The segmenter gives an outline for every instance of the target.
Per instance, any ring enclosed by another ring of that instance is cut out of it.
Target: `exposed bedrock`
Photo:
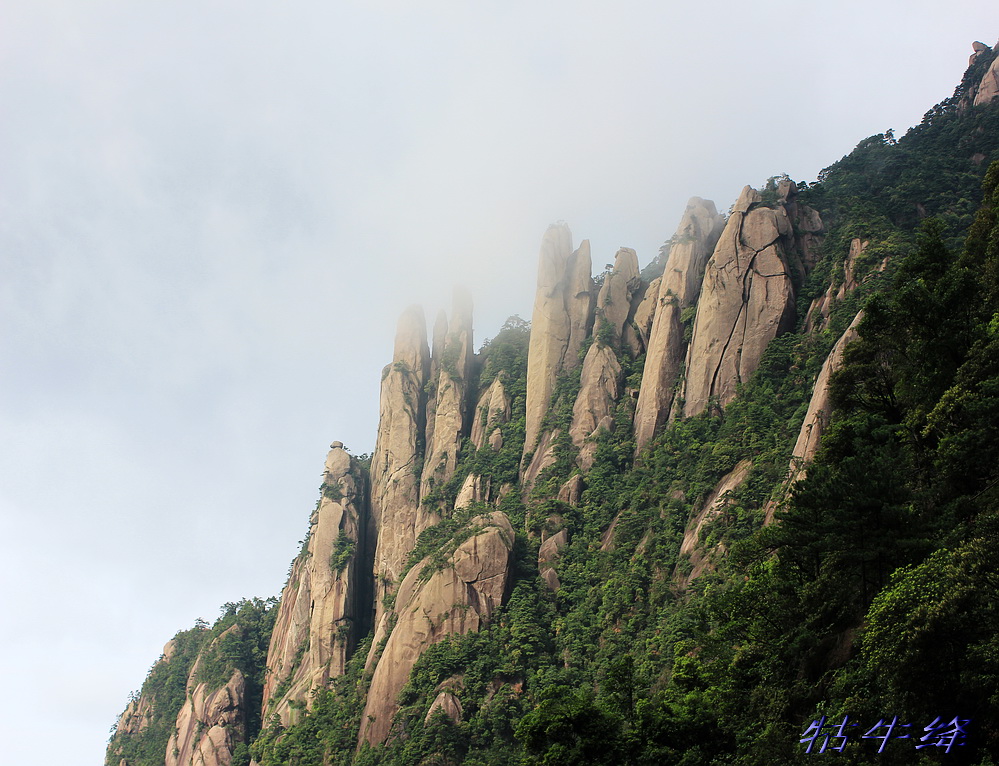
[[[643,448],[668,418],[673,401],[686,350],[682,313],[697,301],[707,263],[724,225],[724,219],[718,215],[713,202],[694,197],[688,203],[672,241],[664,272],[659,282],[641,386],[634,420],[637,450]]]
[[[740,196],[706,267],[686,361],[683,415],[690,416],[703,412],[712,401],[722,408],[736,396],[737,386],[748,379],[757,368],[765,348],[774,337],[793,327],[795,292],[785,253],[794,246],[791,226],[783,205],[771,208],[760,205],[762,197],[747,185]]]
[[[434,567],[431,556],[412,567],[398,588],[396,604],[397,620],[374,670],[363,716],[359,743],[381,744],[389,735],[393,719],[398,709],[398,697],[420,655],[429,647],[448,636],[476,631],[488,620],[502,603],[508,581],[514,532],[506,515],[498,511],[474,518],[469,524],[479,532],[457,546],[442,568],[421,576],[424,567]]]
[[[551,225],[544,235],[540,251],[536,294],[533,312],[528,360],[525,455],[537,446],[541,427],[559,372],[579,367],[579,352],[585,339],[589,336],[593,322],[593,289],[589,243],[584,240],[576,251],[572,251],[571,233],[564,223]]]

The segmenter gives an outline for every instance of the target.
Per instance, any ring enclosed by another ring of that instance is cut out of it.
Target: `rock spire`
[[[792,228],[783,205],[772,208],[763,206],[761,194],[747,185],[738,199],[706,267],[686,361],[685,400],[683,410],[685,416],[695,415],[707,408],[711,400],[723,407],[735,397],[738,384],[747,380],[756,369],[765,348],[775,336],[793,327],[795,291],[786,254],[793,245]]]
[[[536,295],[532,317],[532,328],[529,348],[526,405],[526,427],[525,452],[533,451],[538,442],[541,424],[547,410],[556,379],[560,372],[580,366],[579,353],[585,338],[589,336],[593,321],[593,294],[589,242],[584,240],[576,251],[572,251],[570,229],[563,223],[551,225],[543,237],[540,252]]]
[[[706,265],[721,232],[725,220],[718,214],[713,202],[694,197],[688,203],[672,242],[656,297],[656,303],[634,423],[637,449],[643,448],[668,417],[686,352],[685,330],[682,320],[683,313],[697,302]]]

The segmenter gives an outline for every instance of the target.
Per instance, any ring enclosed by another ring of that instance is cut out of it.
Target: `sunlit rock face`
[[[402,582],[397,593],[396,610],[398,617],[375,668],[363,716],[359,743],[377,744],[385,741],[390,733],[393,718],[398,710],[398,697],[420,655],[429,647],[448,636],[476,631],[490,618],[503,602],[509,575],[514,536],[513,528],[504,513],[494,512],[471,520],[470,525],[479,532],[457,546],[442,568],[434,569],[430,556],[412,567]]]
[[[311,517],[308,544],[304,553],[296,561],[282,595],[268,653],[263,705],[264,720],[276,713],[285,726],[292,721],[296,710],[310,705],[312,688],[344,673],[345,667],[359,640],[370,628],[372,612],[371,549],[367,476],[355,458],[351,457],[340,442],[334,442],[326,459],[322,493],[318,507]]]

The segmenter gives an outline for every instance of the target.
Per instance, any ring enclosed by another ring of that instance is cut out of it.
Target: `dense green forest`
[[[233,763],[269,766],[464,764],[469,766],[593,764],[791,764],[822,753],[850,764],[993,763],[999,758],[999,188],[999,102],[969,108],[961,98],[992,59],[978,60],[955,93],[897,141],[891,131],[869,138],[799,191],[798,199],[819,210],[826,228],[819,261],[798,287],[798,327],[771,342],[755,375],[727,408],[674,422],[636,457],[631,425],[636,400],[624,395],[617,406],[614,432],[603,432],[578,505],[558,501],[556,492],[577,469],[567,426],[579,386],[578,372],[558,380],[549,410],[548,427],[562,427],[555,460],[524,499],[518,491],[504,495],[499,505],[517,530],[509,595],[498,615],[480,631],[446,639],[424,651],[400,697],[401,709],[387,744],[355,750],[367,683],[364,661],[371,637],[355,652],[346,673],[316,692],[310,712],[287,729],[274,720],[247,720],[247,739]],[[194,658],[208,646],[201,679],[220,685],[239,667],[258,701],[274,601],[228,605],[217,623],[178,633],[173,659],[155,664],[142,690],[155,698],[154,722],[115,756],[134,766],[160,763]],[[501,374],[512,401],[512,418],[502,426],[503,449],[476,449],[466,441],[456,474],[428,500],[449,508],[469,472],[504,483],[517,479],[524,437],[529,325],[513,317],[481,350],[480,392]],[[837,339],[862,308],[865,316],[832,384],[834,414],[806,478],[788,489],[786,471],[817,373]],[[678,554],[684,530],[722,478],[742,463],[750,474],[700,536],[707,567],[688,585],[691,562]],[[842,279],[842,263],[854,237],[870,241],[855,265],[858,288],[837,304],[822,331],[805,331],[809,303]],[[455,550],[469,519],[486,508],[475,504],[423,532],[410,563]],[[552,518],[568,531],[554,593],[539,578],[538,548]],[[463,707],[460,723],[441,714],[424,721],[440,688],[452,689]],[[638,389],[644,361],[616,348],[628,387]],[[590,342],[614,346],[616,339],[598,328]],[[764,525],[764,510],[777,502],[776,524]],[[226,643],[214,641],[233,625],[241,626]]]

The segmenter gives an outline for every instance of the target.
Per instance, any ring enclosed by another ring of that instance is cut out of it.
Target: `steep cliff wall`
[[[246,741],[246,684],[242,673],[237,669],[223,687],[210,692],[207,683],[194,683],[197,665],[188,686],[188,697],[177,718],[175,733],[171,736],[166,749],[165,766],[231,766],[236,746]]]
[[[371,464],[371,515],[376,537],[374,570],[376,619],[380,621],[383,610],[381,606],[385,594],[394,591],[407,557],[416,540],[420,493],[421,461],[424,453],[425,401],[424,389],[430,372],[430,358],[422,309],[413,306],[403,314],[398,323],[392,363],[384,368],[382,375],[378,432]]]
[[[805,478],[808,464],[812,461],[820,446],[823,432],[828,426],[831,413],[831,405],[829,384],[831,377],[842,365],[844,352],[847,345],[857,338],[857,328],[863,317],[863,312],[860,312],[837,341],[823,364],[815,382],[807,411],[793,449],[785,485],[785,492],[792,484]],[[770,501],[765,508],[765,523],[772,523],[778,502]]]
[[[579,452],[578,463],[583,472],[592,467],[596,446],[591,439],[601,429],[612,430],[614,426],[613,413],[615,404],[620,395],[622,369],[612,347],[595,341],[587,351],[582,370],[580,390],[575,402],[569,432],[573,444]]]
[[[637,255],[632,248],[620,248],[617,252],[612,270],[606,275],[597,296],[595,317],[597,322],[606,321],[610,329],[614,342],[619,340],[632,313],[632,297],[641,285]]]
[[[454,548],[441,568],[437,569],[430,556],[411,568],[399,587],[396,604],[397,619],[373,674],[363,715],[359,743],[377,744],[385,741],[390,732],[393,718],[398,709],[398,696],[418,658],[429,647],[448,636],[478,630],[502,603],[508,579],[514,532],[506,515],[497,512],[472,519],[469,526],[470,536]]]
[[[593,295],[589,243],[585,240],[576,251],[572,251],[570,231],[565,224],[555,224],[548,229],[543,238],[540,252],[528,363],[525,452],[531,452],[539,441],[541,424],[547,409],[558,373],[579,367],[579,352],[592,327],[593,319]]]
[[[321,500],[311,519],[307,548],[294,564],[290,579],[283,591],[268,653],[263,709],[266,718],[276,713],[286,726],[294,716],[294,705],[299,709],[310,702],[311,689],[342,673],[360,637],[367,633],[371,625],[373,588],[369,538],[369,503],[367,475],[357,461],[347,453],[340,442],[333,442],[326,461]]]
[[[706,265],[721,232],[725,220],[718,215],[713,202],[694,197],[689,201],[673,239],[655,299],[655,308],[634,422],[637,449],[644,447],[668,418],[686,351],[682,314],[697,302]]]
[[[761,206],[762,196],[747,185],[735,204],[724,230],[706,267],[686,361],[683,415],[695,415],[707,408],[711,400],[723,407],[735,397],[738,384],[747,380],[755,370],[768,343],[779,334],[793,327],[795,292],[786,254],[793,246],[793,233],[783,204],[773,208]]]
[[[428,432],[426,452],[422,474],[420,496],[425,498],[433,489],[446,483],[453,475],[457,462],[461,441],[469,426],[468,417],[473,356],[472,317],[472,304],[470,295],[463,289],[455,292],[452,316],[442,346],[439,359],[433,358],[433,365],[437,370],[437,379],[430,379],[430,386],[436,390],[433,399],[433,412],[427,411]],[[434,509],[425,509],[421,506],[417,512],[416,535],[436,520]]]
[[[492,447],[496,442],[497,435],[500,440],[499,445],[493,448],[498,449],[502,444],[501,437],[498,432],[498,427],[509,421],[512,413],[510,399],[500,377],[496,377],[479,399],[475,409],[471,431],[470,438],[476,449],[482,449],[488,440]]]

